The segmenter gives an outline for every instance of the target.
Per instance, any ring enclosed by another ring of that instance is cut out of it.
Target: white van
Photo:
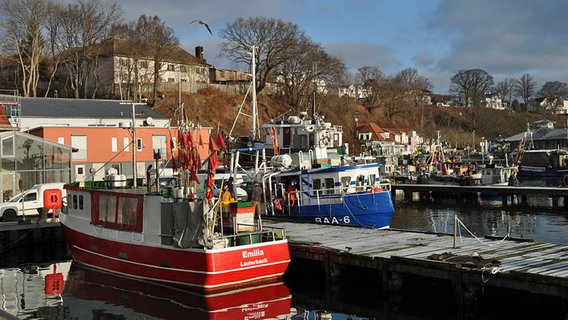
[[[57,189],[61,190],[62,199],[66,197],[66,192],[64,189],[64,183],[47,183],[43,184],[36,184],[31,189],[21,192],[6,202],[0,204],[0,218],[4,221],[13,221],[22,216],[36,216],[40,214],[44,208],[44,202],[43,195],[45,190],[53,189]],[[52,212],[51,208],[48,213]]]

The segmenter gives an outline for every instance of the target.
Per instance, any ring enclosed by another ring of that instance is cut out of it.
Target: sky
[[[184,49],[194,55],[196,46],[203,46],[207,62],[219,68],[246,71],[246,66],[233,63],[219,56],[219,44],[223,41],[218,32],[238,18],[261,17],[273,18],[296,24],[313,41],[320,44],[328,54],[341,58],[350,72],[354,73],[359,68],[367,66],[376,67],[389,76],[407,68],[413,68],[429,79],[436,94],[447,94],[451,78],[461,70],[482,69],[489,73],[497,83],[505,78],[519,79],[523,74],[530,74],[537,82],[537,90],[548,81],[568,82],[568,35],[565,16],[568,11],[568,1],[564,0],[378,0],[163,0],[115,0],[124,10],[124,22],[134,21],[141,15],[156,15],[167,25],[173,28]],[[212,30],[212,36],[203,25],[189,23],[196,19],[206,21]]]

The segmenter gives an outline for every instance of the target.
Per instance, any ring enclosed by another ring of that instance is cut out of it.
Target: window
[[[168,78],[168,82],[175,82],[175,78]]]
[[[181,67],[180,65],[180,71],[183,72],[187,72],[187,67],[182,65]]]
[[[313,195],[317,195],[321,194],[321,187],[322,189],[321,180],[319,179],[313,179],[312,182]]]
[[[159,150],[160,154],[163,159],[167,158],[167,148],[166,150],[167,144],[167,140],[165,135],[153,135],[152,138],[152,146],[153,150]]]
[[[124,151],[128,152],[130,148],[130,139],[128,138],[123,138],[123,147]]]
[[[332,178],[327,178],[325,179],[325,183],[326,193],[329,194],[333,194],[335,193],[334,186],[335,188],[334,179]]]
[[[118,150],[118,141],[116,137],[112,137],[114,138],[111,138],[111,151],[113,152],[117,152]]]
[[[369,178],[368,182],[369,186],[373,187],[376,181],[376,176],[375,174],[371,174],[370,176],[369,174]]]
[[[142,151],[143,147],[142,138],[137,138],[137,151]]]
[[[94,201],[98,206],[98,216],[93,216],[93,224],[120,230],[128,230],[141,232],[142,228],[142,224],[141,205],[143,201],[143,196],[135,196],[109,192],[96,195]]]
[[[2,155],[3,157],[8,156],[14,156],[14,139],[13,137],[9,137],[7,138],[2,140]]]
[[[342,177],[341,179],[341,183],[343,190],[343,192],[346,192],[348,189],[350,184],[351,178],[352,177],[348,176],[346,177]]]
[[[140,64],[140,68],[146,68],[147,70],[148,66],[148,61],[140,61],[139,66]]]
[[[72,147],[76,148],[79,150],[73,156],[74,161],[75,160],[87,160],[87,137],[84,135],[72,135],[71,140]]]
[[[120,58],[119,60],[119,64],[122,66],[127,66],[128,64],[128,60],[125,58]]]
[[[37,192],[32,192],[27,194],[26,194],[24,198],[23,199],[24,202],[29,201],[36,201],[37,199]]]
[[[363,188],[365,181],[365,177],[363,175],[359,175],[356,180],[356,190],[359,191],[363,190]]]
[[[169,71],[175,71],[175,66],[172,64],[168,64],[167,69]]]

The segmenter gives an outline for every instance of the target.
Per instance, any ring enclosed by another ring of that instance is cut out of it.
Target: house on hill
[[[86,61],[86,64],[93,64],[89,78],[85,81],[86,96],[91,97],[96,90],[96,97],[103,97],[120,98],[126,100],[140,98],[140,92],[152,92],[154,84],[154,71],[156,60],[152,53],[151,44],[141,44],[125,39],[108,39],[92,50],[98,55],[96,63]],[[169,48],[159,56],[159,70],[157,74],[157,91],[176,91],[180,90],[194,92],[210,84],[209,75],[209,67],[203,55],[203,47],[199,46],[195,48],[195,56],[179,47]],[[59,68],[58,77],[62,79],[60,83],[52,85],[53,89],[57,89],[53,96],[73,95],[73,88],[63,86],[69,83],[66,79],[73,76],[68,74],[67,68]],[[63,56],[62,65],[66,63],[65,56]],[[81,93],[85,92],[82,88]]]
[[[360,143],[361,154],[366,157],[373,157],[382,163],[381,170],[381,174],[388,176],[393,175],[398,165],[403,164],[404,158],[414,153],[418,149],[419,145],[423,143],[422,138],[417,135],[416,131],[412,130],[395,128],[383,128],[374,123],[364,123],[356,125],[356,130],[357,138]]]

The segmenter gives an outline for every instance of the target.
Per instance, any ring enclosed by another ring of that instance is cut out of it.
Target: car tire
[[[2,220],[8,222],[11,221],[15,221],[17,216],[16,212],[12,209],[9,209],[4,212],[2,218],[4,219]]]

